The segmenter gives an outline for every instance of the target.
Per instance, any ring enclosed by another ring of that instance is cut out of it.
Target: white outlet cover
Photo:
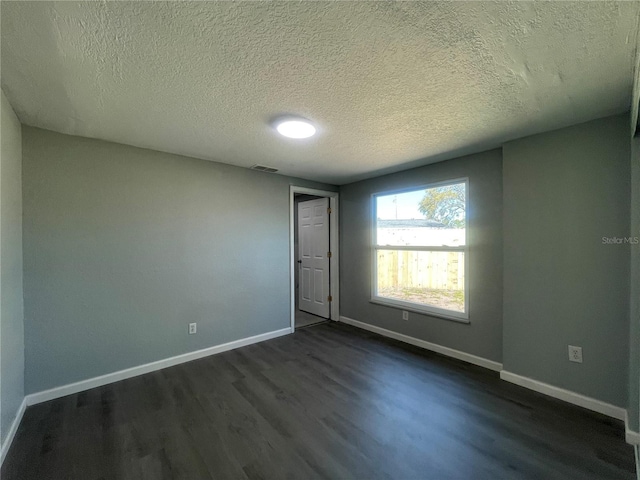
[[[197,333],[197,324],[195,323],[190,323],[189,326],[189,334],[193,334]]]
[[[409,312],[407,311],[402,311],[402,319],[404,320],[408,320],[409,318]]]
[[[569,359],[571,362],[582,363],[583,361],[582,351],[582,347],[569,345],[568,348]]]

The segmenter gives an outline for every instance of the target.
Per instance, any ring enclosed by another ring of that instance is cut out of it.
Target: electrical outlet
[[[582,363],[583,361],[582,351],[582,347],[569,345],[568,348],[569,359],[571,362]]]
[[[198,333],[197,332],[197,323],[190,323],[189,325],[189,329],[188,331],[190,335]]]
[[[406,321],[407,320],[409,320],[409,312],[407,311],[402,311],[402,319]]]

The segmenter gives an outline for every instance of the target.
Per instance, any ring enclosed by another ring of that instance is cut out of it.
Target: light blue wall
[[[340,229],[341,315],[363,322],[499,362],[502,358],[502,158],[500,149],[472,155],[342,186],[340,190]],[[462,177],[469,177],[470,209],[467,216],[468,222],[470,291],[469,296],[469,325],[427,315],[411,313],[409,322],[402,320],[401,309],[371,303],[371,214],[372,194],[392,190],[423,186],[427,184]]]
[[[1,414],[0,429],[0,437],[2,446],[24,398],[24,357],[23,324],[22,204],[21,161],[22,153],[21,126],[3,92],[1,93],[0,172],[0,294],[1,299],[0,316],[0,410]]]
[[[629,245],[603,245],[602,237],[629,237],[630,185],[628,115],[598,120],[510,142],[503,147],[504,211],[504,366],[505,370],[626,408],[628,394],[629,322]],[[567,348],[569,344],[583,347],[584,364],[569,363]]]
[[[333,190],[337,189],[326,185],[143,149],[24,127],[24,205],[26,392],[31,393],[223,343],[289,327],[289,184]],[[187,324],[198,322],[198,334],[187,336]]]

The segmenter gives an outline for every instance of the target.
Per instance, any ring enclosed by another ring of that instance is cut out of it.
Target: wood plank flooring
[[[323,479],[634,479],[633,449],[624,443],[622,423],[501,381],[495,373],[341,324],[329,323],[299,330],[295,334],[198,360],[28,408],[1,472],[3,480],[57,479]]]

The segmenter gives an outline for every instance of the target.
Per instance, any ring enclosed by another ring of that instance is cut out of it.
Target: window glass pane
[[[384,246],[465,246],[466,210],[466,183],[455,184],[386,195],[379,195],[375,197],[376,210],[376,237],[377,245]]]
[[[377,296],[421,304],[458,312],[464,312],[465,283],[464,278],[464,252],[377,250]]]

